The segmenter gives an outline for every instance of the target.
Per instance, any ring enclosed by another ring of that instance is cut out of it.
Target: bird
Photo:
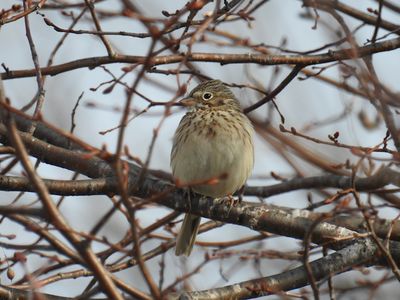
[[[228,87],[221,80],[210,80],[201,83],[190,92],[188,96],[178,102],[190,109],[182,118],[174,134],[170,160],[172,174],[176,182],[190,187],[193,192],[216,199],[222,199],[227,196],[232,199],[232,195],[243,187],[252,171],[254,163],[254,151],[253,140],[254,130],[250,121],[242,111],[239,101]],[[186,213],[180,231],[177,238],[175,254],[189,256],[193,248],[200,223],[201,217],[188,213]]]

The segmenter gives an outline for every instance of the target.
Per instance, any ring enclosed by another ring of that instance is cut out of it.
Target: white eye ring
[[[205,100],[210,100],[213,96],[214,95],[210,92],[204,92],[202,96],[202,99]]]

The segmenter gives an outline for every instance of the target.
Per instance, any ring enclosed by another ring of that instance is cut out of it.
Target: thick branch
[[[240,64],[251,63],[263,65],[279,65],[284,64],[301,65],[305,66],[358,58],[371,55],[371,54],[389,51],[396,49],[400,47],[400,38],[396,38],[385,41],[357,48],[358,49],[351,48],[335,51],[328,51],[327,53],[315,55],[270,55],[247,53],[241,54],[194,53],[182,55],[172,55],[152,57],[148,63],[149,66],[153,66],[176,63],[181,63],[182,61],[199,62],[210,62],[223,64]],[[94,68],[101,65],[117,63],[144,64],[149,59],[144,56],[116,55],[112,57],[107,56],[87,58],[81,59],[66,63],[42,68],[40,70],[43,75],[49,75],[53,76],[62,73],[81,68]],[[32,69],[30,70],[21,70],[13,71],[9,70],[0,74],[1,78],[5,80],[16,78],[32,77],[36,75],[36,70]],[[355,51],[357,54],[356,58],[354,55]]]
[[[397,172],[389,168],[382,168],[373,175],[365,178],[353,178],[349,176],[329,175],[323,175],[304,178],[297,178],[286,181],[285,182],[269,186],[259,187],[246,187],[246,195],[249,195],[263,197],[267,197],[280,194],[291,191],[302,189],[336,188],[344,189],[353,188],[353,187],[358,191],[372,191],[376,189],[382,188],[387,185],[392,184],[400,187],[400,173]]]
[[[169,299],[245,299],[265,296],[306,286],[310,282],[304,266],[301,266],[294,269],[275,275],[259,279],[247,281],[229,286],[202,291],[186,292],[178,294],[172,294]],[[310,263],[313,277],[317,281],[327,279],[329,275],[340,273],[350,269],[355,266],[360,265],[370,260],[378,253],[378,249],[374,242],[370,239],[363,239],[334,253],[316,260]]]
[[[304,178],[295,178],[278,184],[267,186],[247,186],[245,190],[245,195],[263,197],[267,197],[301,189],[341,188],[342,189],[354,188],[358,191],[371,191],[382,188],[391,184],[400,187],[400,173],[399,173],[387,167],[381,169],[373,175],[365,178],[334,175],[323,175]],[[43,179],[46,186],[52,194],[67,196],[90,195],[118,194],[118,190],[116,178],[112,177],[84,180],[59,180]],[[0,190],[9,191],[34,192],[35,190],[28,178],[11,176],[0,175]]]

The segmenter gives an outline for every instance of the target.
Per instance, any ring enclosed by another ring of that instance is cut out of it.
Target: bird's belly
[[[189,137],[178,151],[175,160],[174,176],[183,183],[191,185],[193,190],[198,193],[215,198],[231,194],[238,190],[245,182],[253,166],[253,150],[250,139],[243,139],[223,131],[214,136],[198,135],[193,134]]]

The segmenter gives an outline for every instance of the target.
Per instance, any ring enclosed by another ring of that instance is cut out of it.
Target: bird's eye
[[[204,92],[202,96],[203,100],[210,100],[213,96],[213,94],[209,92]]]

